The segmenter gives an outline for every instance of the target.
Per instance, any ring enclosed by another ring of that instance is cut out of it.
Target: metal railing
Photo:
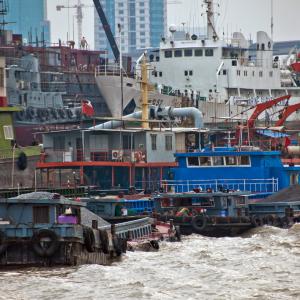
[[[210,189],[213,191],[231,190],[238,191],[246,191],[250,192],[259,193],[271,192],[273,193],[278,191],[278,178],[271,178],[269,179],[219,179],[197,180],[163,180],[161,183],[161,187],[164,191],[177,193],[193,191],[195,189],[199,189],[203,191]]]
[[[120,76],[120,66],[117,64],[105,64],[103,65],[99,65],[95,67],[95,77],[98,76],[109,76],[107,75],[114,76]],[[128,75],[124,69],[121,71],[123,72],[123,76],[128,77]]]

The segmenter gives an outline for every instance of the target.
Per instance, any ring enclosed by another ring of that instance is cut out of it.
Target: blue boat
[[[300,177],[300,166],[290,165],[283,165],[281,158],[282,153],[279,151],[262,151],[258,148],[250,147],[217,147],[213,148],[205,148],[200,151],[180,153],[176,153],[175,156],[179,166],[172,168],[168,180],[162,184],[176,192],[186,192],[190,191],[194,188],[200,188],[204,190],[210,188],[216,191],[228,189],[243,191],[248,191],[263,198],[282,189],[291,185],[299,183]]]

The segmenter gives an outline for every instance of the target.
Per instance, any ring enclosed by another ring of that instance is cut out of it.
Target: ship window
[[[224,160],[222,156],[217,156],[213,157],[213,165],[216,166],[223,166],[224,164]]]
[[[39,223],[44,223],[42,224],[48,223],[50,222],[49,213],[49,207],[47,206],[34,206],[33,209],[33,222],[34,224]]]
[[[205,52],[205,56],[210,57],[214,55],[214,50],[212,49],[206,49]]]
[[[203,166],[211,166],[211,157],[200,157],[200,165]]]
[[[250,165],[250,157],[248,156],[241,156],[240,159],[240,165]]]
[[[193,51],[190,49],[185,49],[184,51],[184,55],[185,57],[189,57],[193,56]]]
[[[255,71],[253,71],[252,74],[253,78],[255,75]]]
[[[172,56],[172,51],[171,50],[167,50],[166,52],[165,50],[165,58],[171,58]]]
[[[237,61],[236,60],[232,60],[232,66],[237,66]]]
[[[188,71],[186,69],[184,72],[185,77],[186,76],[188,76]]]
[[[162,72],[160,70],[159,75],[159,77],[162,77]]]
[[[241,71],[239,70],[237,70],[237,76],[240,76],[241,75]]]
[[[223,70],[223,75],[227,75],[227,70]]]
[[[151,140],[151,144],[152,150],[157,150],[157,135],[155,134],[150,134]]]
[[[244,71],[244,76],[247,76],[248,74],[248,72],[246,71]]]
[[[203,56],[203,50],[201,49],[197,49],[196,48],[195,53],[194,55],[198,57]]]
[[[227,156],[225,157],[226,165],[229,166],[237,165],[237,161],[235,156]]]
[[[259,77],[263,77],[263,71],[260,71],[259,73]]]
[[[192,76],[193,75],[193,71],[191,70],[189,70],[189,75]]]
[[[199,166],[199,158],[197,157],[188,157],[188,166]]]
[[[176,57],[182,57],[182,50],[175,50],[174,55]]]
[[[273,77],[273,71],[270,71],[269,74],[270,77]]]
[[[167,151],[171,151],[172,149],[172,135],[166,135],[165,138],[165,150]]]
[[[12,125],[5,125],[4,127],[3,125],[4,136],[5,140],[13,140],[14,138],[14,134]]]

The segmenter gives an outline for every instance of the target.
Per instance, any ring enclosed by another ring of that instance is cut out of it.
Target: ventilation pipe
[[[176,117],[193,117],[194,121],[194,127],[199,129],[204,127],[203,126],[203,116],[201,111],[194,107],[178,108],[167,107],[163,108],[156,107],[152,106],[149,110],[155,110],[154,114],[155,118],[156,119],[160,117],[168,117],[172,119]],[[115,121],[109,121],[99,125],[88,128],[92,130],[111,129],[118,128],[118,127],[122,126],[123,121],[126,121],[126,119],[141,119],[142,117],[142,113],[143,112],[140,111],[124,116],[122,122],[121,120]]]

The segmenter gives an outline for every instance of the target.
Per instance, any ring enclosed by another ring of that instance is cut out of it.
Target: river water
[[[76,299],[123,299],[157,299],[161,300],[176,299],[300,299],[300,224],[296,224],[292,229],[280,229],[267,226],[253,231],[242,237],[234,238],[209,238],[195,235],[184,237],[182,243],[162,243],[160,251],[155,253],[135,252],[126,254],[123,261],[112,266],[87,265],[75,268],[61,268],[40,270],[36,269],[8,272],[0,272],[0,299],[39,299],[43,300]]]

